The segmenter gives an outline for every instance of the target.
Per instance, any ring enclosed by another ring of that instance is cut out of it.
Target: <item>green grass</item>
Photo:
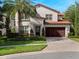
[[[12,47],[4,48],[0,48],[0,55],[5,55],[12,54],[25,52],[29,52],[40,51],[46,47],[46,45],[35,45],[37,46],[33,45],[35,46],[20,46]]]
[[[79,42],[79,38],[70,38],[71,40],[75,40],[73,41]]]
[[[0,48],[0,55],[5,55],[18,53],[27,52],[40,51],[46,47],[47,46],[46,43],[46,39],[41,37],[37,38],[39,37],[34,37],[32,38],[31,36],[30,40],[26,40],[18,39],[19,40],[13,39],[15,40],[8,38],[6,38],[11,40],[4,40],[4,38],[1,38],[0,42],[0,46],[10,46],[10,47]],[[23,44],[45,44],[43,45],[38,45],[24,46],[17,46],[13,47],[15,46],[12,47],[9,45],[22,45]],[[27,39],[26,37],[25,39]]]
[[[42,41],[29,40],[30,41],[25,40],[27,41],[7,41],[3,43],[0,43],[0,46],[4,46],[15,45],[28,44],[43,44],[47,42],[45,41],[40,40]]]
[[[26,36],[25,38],[21,37],[22,38],[5,38],[7,39],[1,38],[0,41],[0,46],[6,46],[11,45],[15,45],[28,44],[42,44],[46,43],[46,39],[42,37],[30,37],[28,41]],[[17,41],[17,39],[18,39],[18,40]]]

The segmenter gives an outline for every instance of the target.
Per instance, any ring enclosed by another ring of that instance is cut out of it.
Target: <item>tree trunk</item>
[[[75,23],[74,21],[75,27],[74,28],[75,36],[77,36],[77,8],[75,4]]]
[[[29,29],[29,36],[30,38],[30,33],[31,29]],[[30,22],[30,16],[29,18],[29,22]],[[29,27],[31,27],[30,24],[29,25]]]
[[[21,14],[19,10],[18,13],[18,31],[20,35],[20,31],[21,21]]]

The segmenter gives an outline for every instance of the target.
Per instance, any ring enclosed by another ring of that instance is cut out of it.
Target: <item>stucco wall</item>
[[[43,19],[35,18],[30,18],[31,23],[35,25],[42,25],[43,23]]]
[[[33,25],[42,25],[43,23],[43,19],[34,18],[30,18],[30,20],[28,21],[22,21],[21,24],[22,26],[26,26],[30,24]]]
[[[58,19],[58,13],[48,9],[41,6],[40,7],[36,7],[36,10],[38,14],[42,17],[46,17],[46,14],[52,14],[52,19],[53,21],[57,21]]]
[[[2,24],[3,28],[0,28],[1,33],[2,35],[6,35],[6,26],[5,28],[6,22],[6,16],[4,16],[6,15],[2,16],[2,20],[4,21],[0,21],[0,23],[4,24],[3,25]]]

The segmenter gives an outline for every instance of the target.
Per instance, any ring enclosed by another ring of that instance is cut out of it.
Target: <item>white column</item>
[[[46,36],[46,30],[44,26],[44,36]]]
[[[31,32],[31,27],[29,26],[28,30],[29,38],[31,33],[30,30]]]
[[[65,27],[65,37],[67,37],[67,27]]]
[[[42,36],[42,32],[43,26],[41,26],[40,31],[40,36]]]
[[[3,26],[7,25],[6,24],[6,18],[7,17],[3,16],[3,23],[4,25]],[[3,28],[2,31],[2,35],[6,35],[6,28]]]
[[[4,15],[3,18],[4,26],[6,23],[6,17]]]
[[[33,31],[34,36],[36,36],[35,26],[34,28],[33,24],[31,27]]]
[[[16,12],[15,17],[15,29],[18,34],[19,30],[19,26],[18,23],[19,21],[18,16],[18,12]]]
[[[2,35],[6,35],[6,28],[5,28],[3,29],[2,30]]]
[[[69,25],[65,27],[65,37],[69,37],[68,36],[70,32],[70,26]]]

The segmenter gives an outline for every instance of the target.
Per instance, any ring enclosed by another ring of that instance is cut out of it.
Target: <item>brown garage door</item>
[[[64,37],[65,35],[65,28],[63,27],[46,27],[46,36],[49,37]]]

